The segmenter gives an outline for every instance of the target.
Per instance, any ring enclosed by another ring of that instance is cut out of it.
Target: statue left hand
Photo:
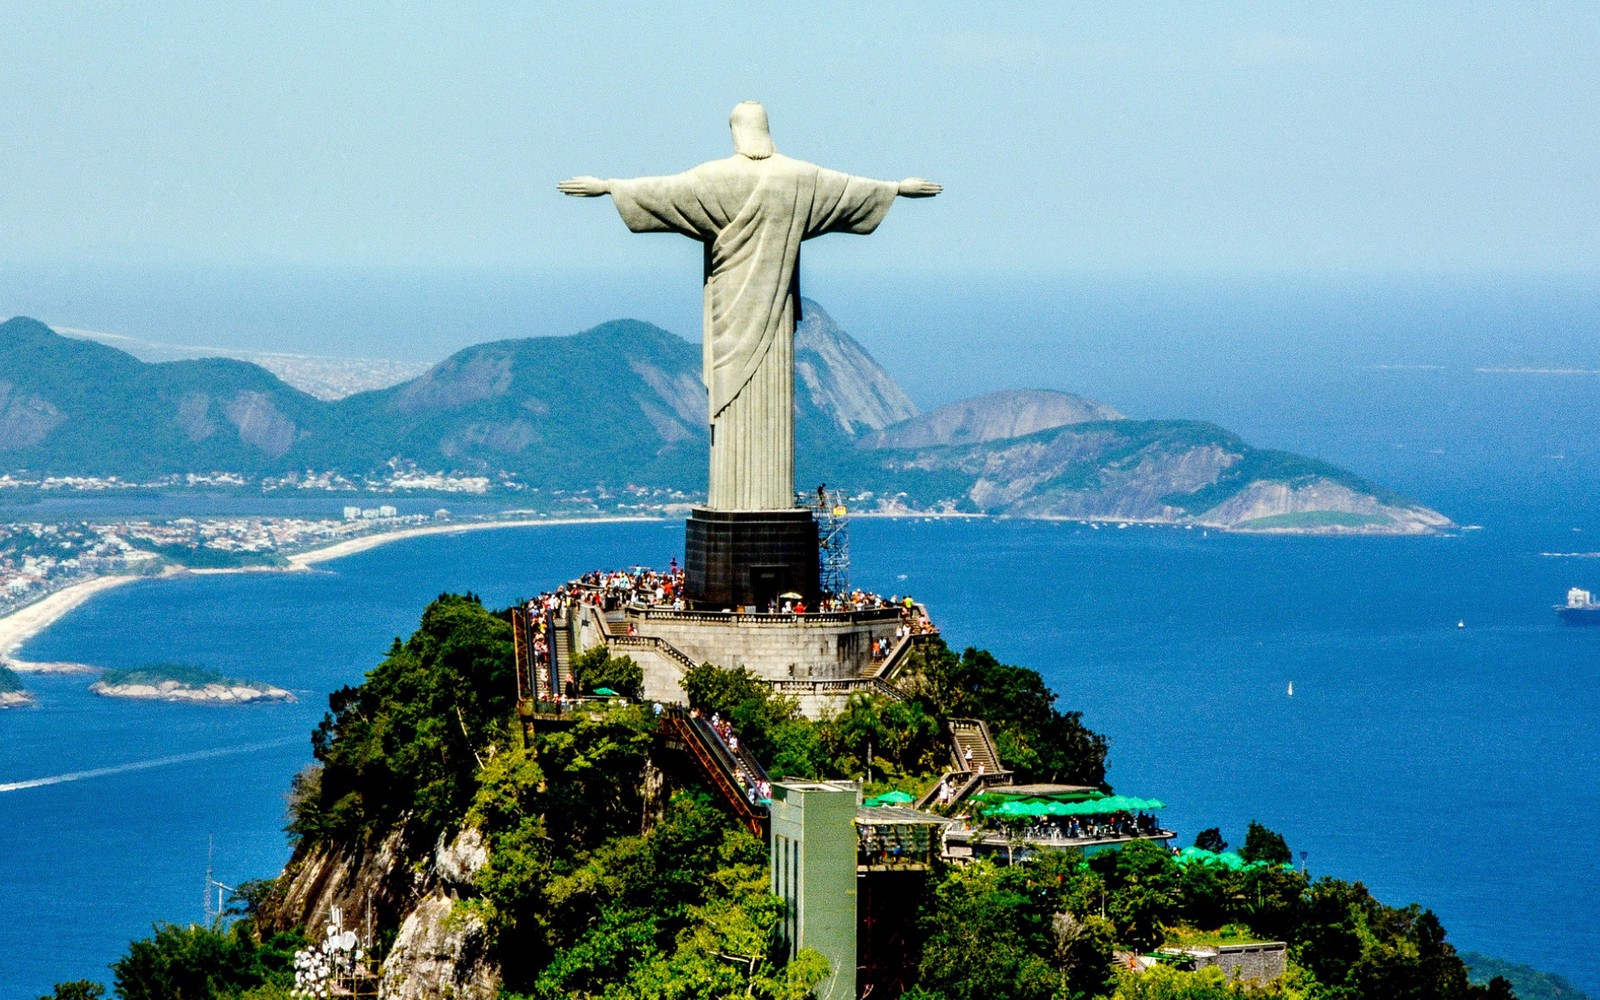
[[[570,196],[585,197],[595,197],[609,194],[609,184],[604,180],[590,176],[582,176],[559,182],[557,186],[559,191]]]
[[[942,192],[942,185],[922,178],[912,177],[899,182],[898,195],[902,197],[917,198],[932,197]]]

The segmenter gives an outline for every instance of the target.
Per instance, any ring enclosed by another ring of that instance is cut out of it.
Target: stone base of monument
[[[774,601],[781,606],[787,595],[795,595],[814,608],[820,598],[818,532],[812,513],[805,509],[744,511],[730,511],[694,508],[686,524],[685,599],[694,610],[765,611]]]
[[[812,718],[841,710],[852,693],[875,693],[898,697],[894,684],[914,647],[937,633],[895,636],[902,622],[901,608],[799,615],[710,611],[675,611],[668,608],[630,605],[609,612],[590,605],[577,609],[566,625],[573,630],[567,641],[575,652],[604,644],[616,655],[628,655],[644,669],[644,698],[664,702],[684,702],[681,679],[689,669],[706,662],[732,668],[746,668],[783,694],[798,699],[801,711]],[[878,641],[881,655],[873,657],[873,642]],[[921,606],[914,607],[916,617],[925,614]]]

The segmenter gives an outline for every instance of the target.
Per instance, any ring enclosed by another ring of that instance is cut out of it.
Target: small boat
[[[1287,689],[1287,696],[1292,698],[1294,694],[1294,686],[1292,681],[1289,681]]]
[[[1457,624],[1458,629],[1464,629],[1465,627],[1464,619],[1459,619]]]
[[[1590,591],[1575,587],[1568,590],[1566,605],[1556,605],[1554,609],[1563,622],[1573,625],[1600,625],[1600,603],[1596,603]]]

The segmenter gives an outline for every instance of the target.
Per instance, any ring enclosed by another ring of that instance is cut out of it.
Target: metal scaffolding
[[[836,596],[848,593],[850,563],[848,521],[848,510],[844,493],[839,490],[829,490],[824,483],[813,492],[797,495],[797,505],[811,509],[817,525],[819,546],[819,568],[820,586],[824,595]]]

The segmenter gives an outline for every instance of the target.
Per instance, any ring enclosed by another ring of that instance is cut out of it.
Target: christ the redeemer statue
[[[942,187],[917,177],[893,183],[852,176],[776,154],[763,105],[749,100],[735,107],[730,118],[735,155],[670,176],[615,180],[580,176],[557,185],[567,195],[591,197],[609,194],[632,232],[676,232],[704,243],[704,380],[709,390],[711,443],[709,509],[723,511],[768,511],[794,508],[794,329],[800,314],[799,263],[801,241],[832,232],[867,234],[875,230],[897,197],[930,197]]]

